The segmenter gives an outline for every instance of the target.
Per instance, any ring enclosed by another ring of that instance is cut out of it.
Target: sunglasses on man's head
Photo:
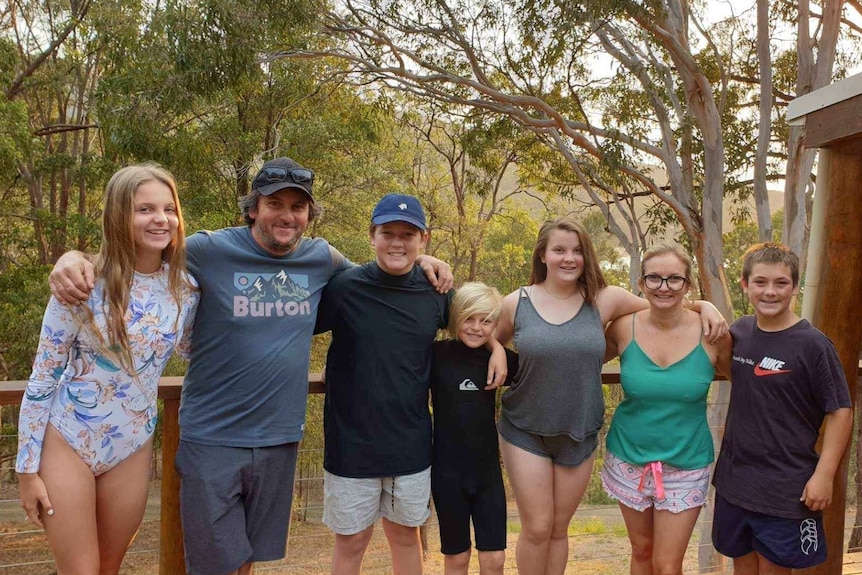
[[[313,182],[314,174],[312,170],[304,168],[267,167],[262,169],[255,179],[259,183],[272,183],[290,181],[297,183],[309,183]]]

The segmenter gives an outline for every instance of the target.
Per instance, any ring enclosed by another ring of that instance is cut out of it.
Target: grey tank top
[[[534,307],[526,290],[522,287],[514,318],[514,339],[519,355],[519,369],[510,388],[502,397],[502,411],[507,420],[523,431],[545,436],[566,435],[579,442],[599,431],[603,424],[604,404],[601,382],[601,371],[605,349],[605,339],[598,310],[585,302],[574,317],[561,324],[552,324],[541,317]]]

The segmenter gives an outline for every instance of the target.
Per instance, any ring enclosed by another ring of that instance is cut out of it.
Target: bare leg
[[[254,563],[250,562],[244,564],[237,570],[226,575],[253,575],[253,569]]]
[[[733,559],[733,575],[759,575],[758,557],[760,556],[755,552],[753,551],[743,556],[739,557]]]
[[[505,551],[500,550],[498,551],[479,551],[478,556],[480,568],[480,575],[503,575],[504,571],[505,557]]]
[[[146,506],[152,456],[152,439],[137,451],[110,470],[96,478],[96,511],[100,558],[100,575],[117,575],[123,559],[142,521]]]
[[[759,575],[791,575],[792,569],[781,567],[771,562],[758,553],[757,557],[758,559]]]
[[[421,575],[423,571],[423,564],[422,549],[419,536],[419,527],[407,527],[382,518],[383,528],[389,544],[392,557],[392,566],[394,575]]]
[[[58,572],[63,575],[99,575],[99,545],[96,518],[96,480],[92,472],[56,429],[52,425],[48,425],[44,439],[39,475],[44,482],[54,510],[53,516],[42,515],[46,535],[54,556]]]
[[[450,555],[444,555],[444,575],[467,575],[468,573],[471,552],[469,549],[466,551],[458,554]]]
[[[626,526],[627,533],[632,547],[630,570],[631,575],[653,575],[653,553],[654,535],[653,528],[654,522],[653,518],[654,510],[652,506],[642,512],[619,504]]]
[[[697,507],[678,513],[662,510],[654,511],[654,533],[659,534],[655,539],[653,557],[653,571],[655,575],[682,575],[683,562],[686,550],[702,507]]]
[[[501,436],[500,441],[501,452],[515,497],[520,518],[521,528],[516,547],[516,562],[519,575],[545,575],[548,559],[548,553],[554,521],[554,465],[550,459],[533,454],[511,444]]]
[[[553,465],[554,479],[554,518],[548,554],[548,562],[546,568],[546,575],[564,575],[566,568],[568,556],[568,528],[571,520],[588,486],[593,467],[594,456],[590,456],[587,460],[575,467]]]
[[[361,571],[362,562],[364,555],[373,533],[374,526],[373,524],[357,534],[349,535],[344,535],[336,534],[331,571],[331,575],[359,575]]]
[[[754,551],[739,558],[733,558],[733,575],[791,575],[791,569],[787,568],[781,567],[769,561]]]

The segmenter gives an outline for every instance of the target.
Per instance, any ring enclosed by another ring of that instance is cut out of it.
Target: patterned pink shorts
[[[676,513],[706,505],[711,465],[693,470],[683,470],[665,464],[661,465],[651,464],[644,466],[633,465],[618,458],[610,452],[606,452],[600,475],[603,487],[609,496],[627,507],[641,511],[653,506],[658,510],[665,510]]]

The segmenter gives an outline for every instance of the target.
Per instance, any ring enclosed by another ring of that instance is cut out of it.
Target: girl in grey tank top
[[[514,320],[514,340],[520,356],[520,366],[512,386],[502,397],[503,415],[519,429],[544,436],[566,435],[579,442],[598,432],[603,423],[604,405],[601,384],[601,370],[605,349],[605,339],[598,310],[585,301],[575,316],[559,325],[547,321],[537,312],[525,288],[521,288]]]

